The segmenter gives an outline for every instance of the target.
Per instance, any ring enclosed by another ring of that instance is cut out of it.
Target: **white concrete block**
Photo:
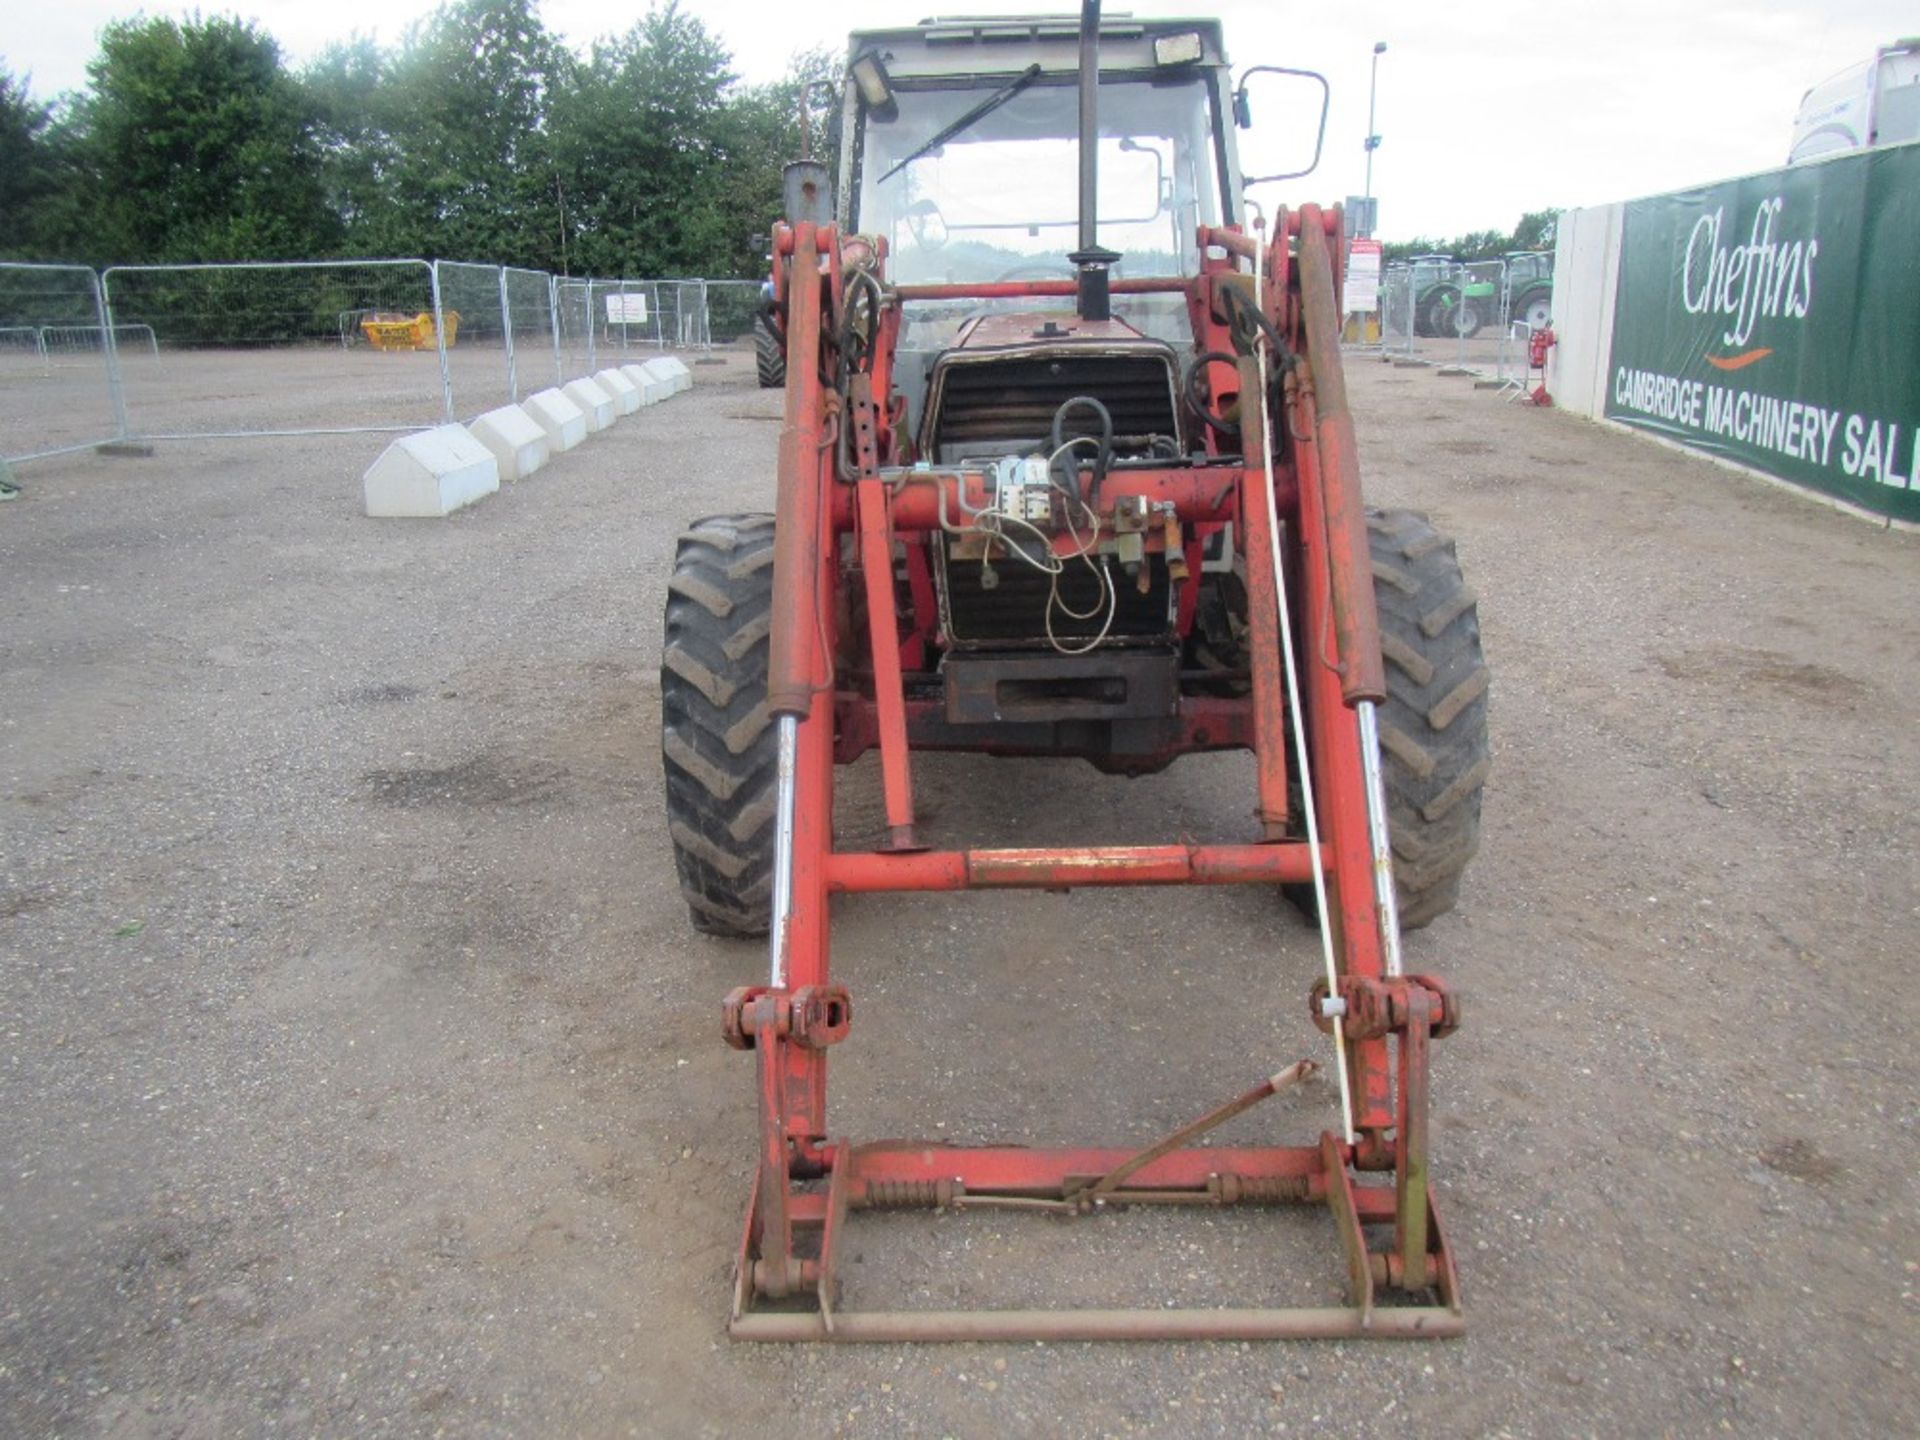
[[[644,368],[651,373],[667,380],[670,386],[669,394],[676,394],[691,388],[692,382],[691,372],[683,362],[673,357],[659,357],[645,362]]]
[[[502,480],[517,480],[533,473],[547,462],[552,452],[547,432],[520,406],[510,405],[483,414],[468,426],[469,433],[495,456]]]
[[[634,412],[640,405],[639,388],[618,368],[608,368],[596,373],[593,379],[612,398],[616,414],[623,416]]]
[[[364,474],[365,512],[372,517],[441,517],[499,489],[499,468],[494,454],[456,423],[395,439]]]
[[[627,364],[621,369],[638,389],[642,406],[653,405],[669,397],[672,392],[670,384],[664,377],[653,374],[642,364]]]
[[[607,429],[615,419],[614,403],[610,395],[591,379],[583,377],[567,383],[562,388],[562,393],[584,412],[590,432]]]
[[[548,436],[551,452],[556,454],[572,449],[584,440],[588,432],[588,421],[582,409],[558,389],[551,388],[534,394],[522,403],[526,413],[540,425]]]

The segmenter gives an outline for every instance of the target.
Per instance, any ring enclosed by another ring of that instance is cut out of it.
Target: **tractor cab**
[[[1193,324],[1180,293],[1133,291],[1129,281],[1195,275],[1201,258],[1193,240],[1203,227],[1240,224],[1242,182],[1233,129],[1247,102],[1236,94],[1217,21],[1102,19],[1099,28],[1096,152],[1085,165],[1079,146],[1082,107],[1080,29],[1076,16],[933,20],[915,28],[854,33],[839,116],[837,218],[844,231],[884,241],[889,279],[898,286],[964,288],[969,294],[906,301],[894,378],[924,458],[943,459],[983,439],[1039,443],[1045,427],[986,436],[971,388],[985,350],[1019,368],[1014,351],[1036,363],[1095,348],[1143,408],[1122,430],[1146,443],[1187,446],[1173,397],[1178,367],[1193,351]],[[1091,250],[1112,256],[1103,267],[1110,303],[1105,318],[1083,324],[1071,304],[1023,290],[1022,282],[1070,281],[1085,269],[1075,258]],[[1071,361],[1052,370],[1061,399],[1089,388]],[[942,362],[965,354],[965,376]],[[1016,323],[1013,315],[1041,315],[1031,324]]]

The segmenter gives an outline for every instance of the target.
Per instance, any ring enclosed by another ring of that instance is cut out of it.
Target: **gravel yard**
[[[1920,1071],[1911,954],[1920,926],[1920,536],[1889,532],[1668,449],[1424,371],[1350,362],[1370,497],[1426,510],[1459,540],[1496,679],[1485,839],[1457,912],[1410,940],[1408,969],[1447,973],[1465,996],[1464,1028],[1436,1048],[1435,1174],[1461,1264],[1471,1336],[1437,1344],[748,1348],[724,1337],[729,1280],[755,1144],[752,1064],[720,1043],[719,998],[762,972],[763,951],[688,930],[659,806],[658,627],[675,533],[702,513],[769,507],[779,405],[740,350],[694,369],[696,385],[447,522],[366,520],[358,487],[381,436],[166,444],[151,459],[66,458],[24,468],[25,496],[0,512],[0,1435],[732,1435],[777,1424],[798,1435],[1891,1435],[1920,1433]],[[1277,896],[1249,889],[863,898],[840,908],[834,955],[860,1016],[834,1061],[834,1117],[851,1136],[1144,1143],[1299,1057],[1329,1058],[1303,1012],[1318,945]],[[1073,1225],[998,1213],[855,1219],[849,1304],[1320,1303],[1342,1291],[1336,1238],[1318,1214],[1118,1215]],[[935,843],[1249,838],[1246,757],[1203,757],[1133,783],[1072,763],[936,757],[916,772]],[[1224,1133],[1306,1143],[1334,1116],[1327,1085],[1287,1094]],[[846,779],[841,829],[856,840],[881,826],[872,757]],[[302,419],[362,403],[313,376],[291,398]]]

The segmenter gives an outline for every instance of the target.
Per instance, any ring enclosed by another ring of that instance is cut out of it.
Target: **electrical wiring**
[[[976,508],[965,503],[964,484],[955,486],[955,498],[968,523],[956,524],[948,509],[947,486],[936,478],[938,523],[943,532],[959,537],[981,535],[987,543],[982,565],[992,564],[996,542],[1008,556],[1049,577],[1049,590],[1042,623],[1047,641],[1056,652],[1070,657],[1089,653],[1107,640],[1117,615],[1118,599],[1109,564],[1099,554],[1100,515],[1077,492],[1078,486],[1062,483],[1056,472],[1061,459],[1079,445],[1101,445],[1095,436],[1077,436],[1064,441],[1049,454],[1045,463],[1049,487],[1063,498],[1066,533],[1074,548],[1064,555],[1054,549],[1054,537],[1030,521],[992,503]],[[1060,592],[1061,577],[1076,558],[1086,564],[1099,582],[1100,599],[1088,610],[1080,611],[1067,604]],[[1063,643],[1054,628],[1055,610],[1076,621],[1089,621],[1105,612],[1098,632],[1082,645]],[[1009,525],[1031,537],[1038,547],[1031,550],[1006,530]],[[1077,506],[1086,530],[1073,517]]]

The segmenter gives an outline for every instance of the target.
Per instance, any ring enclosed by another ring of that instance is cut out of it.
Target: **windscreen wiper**
[[[875,184],[883,183],[908,165],[938,148],[1014,97],[1041,75],[1043,67],[1035,62],[1011,82],[979,103],[889,169]]]

